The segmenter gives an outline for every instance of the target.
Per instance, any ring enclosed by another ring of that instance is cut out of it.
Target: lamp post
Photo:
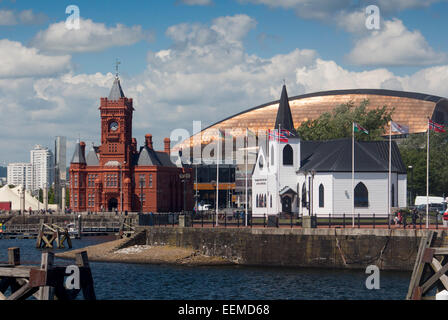
[[[189,173],[181,173],[180,175],[179,173],[179,178],[180,178],[183,184],[183,207],[182,211],[184,215],[185,214],[186,204],[186,181],[191,178]]]
[[[142,176],[141,174],[139,182],[140,184],[140,205],[141,203],[140,209],[142,210],[140,210],[143,214],[143,189],[145,182],[143,174]]]
[[[310,195],[310,206],[309,204],[310,210],[310,214],[312,217],[314,208],[313,202],[314,194],[314,178],[316,171],[313,169],[311,172],[311,178]]]
[[[412,204],[413,190],[413,166],[411,165],[409,165],[408,168],[410,171],[411,178],[411,182],[409,188],[409,206],[413,205]]]

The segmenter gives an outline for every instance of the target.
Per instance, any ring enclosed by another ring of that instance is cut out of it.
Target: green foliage
[[[427,154],[426,148],[427,134],[419,134],[410,136],[399,145],[400,150],[404,164],[408,167],[412,165],[412,170],[408,170],[408,180],[409,188],[412,192],[414,197],[417,195],[426,195],[426,164]],[[448,133],[440,133],[430,132],[430,154],[429,177],[429,189],[430,195],[439,196],[447,196],[448,192],[448,161]]]
[[[48,203],[51,204],[55,204],[55,192],[53,187],[51,187],[48,192]]]
[[[69,188],[66,188],[66,199],[65,197],[66,203],[66,207],[70,207],[70,192]]]
[[[391,119],[392,114],[394,110],[388,111],[387,105],[382,107],[370,110],[366,110],[369,104],[369,100],[363,100],[360,105],[356,107],[352,101],[348,103],[340,105],[331,112],[323,113],[317,120],[310,120],[303,122],[297,130],[301,138],[305,140],[327,140],[352,137],[353,123],[354,121],[369,131],[368,135],[364,133],[355,133],[355,138],[358,140],[370,141],[371,140],[381,140],[383,135],[385,135],[385,127]]]

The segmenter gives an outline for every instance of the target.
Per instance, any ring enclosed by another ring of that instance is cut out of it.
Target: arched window
[[[264,162],[263,157],[260,156],[259,161],[259,166],[260,170],[262,170],[264,166]]]
[[[292,148],[289,144],[285,146],[283,150],[283,165],[293,165],[293,150]]]
[[[271,164],[273,167],[274,163],[274,159],[275,155],[274,150],[274,146],[271,146]]]
[[[302,186],[302,207],[306,207],[307,203],[307,198],[306,183],[304,182]]]
[[[263,198],[263,207],[267,207],[267,200],[266,193]]]
[[[322,208],[324,207],[324,188],[323,184],[320,184],[319,189],[319,207]]]
[[[355,187],[354,194],[354,206],[357,207],[369,207],[368,191],[367,187],[361,182]]]
[[[395,188],[394,184],[392,184],[391,191],[391,206],[393,207],[397,206],[395,204]]]
[[[272,209],[272,193],[270,196],[270,206]]]
[[[256,207],[259,207],[259,198],[257,194],[256,197]]]

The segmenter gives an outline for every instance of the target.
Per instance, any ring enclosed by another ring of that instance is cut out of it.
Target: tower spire
[[[286,86],[284,83],[282,90],[278,111],[275,124],[275,129],[279,129],[280,128],[286,130],[288,130],[294,136],[298,135],[297,134],[294,125],[292,117],[291,108],[290,110],[289,100],[286,88]]]
[[[116,59],[115,65],[116,75],[116,79],[120,78],[119,77],[119,65],[122,63],[118,60],[120,59]]]

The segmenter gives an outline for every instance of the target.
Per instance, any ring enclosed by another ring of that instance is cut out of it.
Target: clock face
[[[111,131],[115,131],[118,130],[118,123],[116,122],[112,122],[110,125],[110,129]]]

